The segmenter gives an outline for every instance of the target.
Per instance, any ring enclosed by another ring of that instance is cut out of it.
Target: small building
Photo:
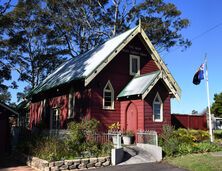
[[[106,131],[109,125],[120,121],[121,130],[131,130],[135,132],[138,130],[153,130],[161,132],[163,124],[171,124],[171,106],[170,102],[171,98],[180,98],[181,90],[173,77],[142,28],[139,26],[138,26],[112,38],[103,44],[96,47],[83,54],[69,60],[60,66],[30,92],[31,101],[30,108],[30,127],[41,125],[41,127],[48,129],[62,129],[66,128],[68,122],[77,121],[84,119],[96,118],[101,124],[100,131]]]
[[[217,130],[221,130],[222,128],[222,118],[220,117],[215,117],[213,113],[212,115],[212,123],[213,129]]]
[[[172,124],[176,129],[181,128],[201,130],[207,130],[208,128],[207,120],[206,115],[206,113],[202,113],[204,114],[172,114],[171,120]]]
[[[3,103],[0,102],[0,155],[2,155],[4,153],[9,151],[11,142],[10,143],[11,137],[10,133],[11,129],[11,126],[17,123],[15,123],[17,119],[19,114],[13,109],[7,105]]]

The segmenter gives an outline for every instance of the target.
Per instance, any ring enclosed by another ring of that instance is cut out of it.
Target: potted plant
[[[128,145],[133,144],[134,134],[134,132],[132,131],[125,131],[123,134],[123,143],[124,145]]]
[[[120,124],[121,123],[117,122],[112,124],[107,128],[109,129],[108,132],[109,135],[112,135],[112,138],[113,144],[117,144],[117,136],[115,135],[120,134],[119,130],[120,132]]]

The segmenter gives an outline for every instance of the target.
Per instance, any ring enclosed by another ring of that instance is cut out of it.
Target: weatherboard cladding
[[[123,33],[109,40],[103,44],[94,48],[83,54],[73,59],[71,59],[58,67],[55,71],[46,78],[43,82],[38,85],[32,90],[31,94],[36,94],[42,91],[47,90],[51,88],[56,87],[62,84],[70,82],[73,80],[84,78],[88,77],[102,62],[106,60],[106,59],[116,48],[120,46],[124,41],[132,32],[136,30],[137,27],[134,28]]]
[[[156,84],[148,94],[144,100],[144,124],[145,130],[155,130],[159,133],[163,132],[162,131],[162,127],[164,124],[168,124],[171,125],[171,111],[170,100],[170,96],[165,85],[162,80],[159,80]],[[163,103],[163,122],[154,122],[153,119],[153,99],[155,98],[157,91],[160,95],[161,99]]]

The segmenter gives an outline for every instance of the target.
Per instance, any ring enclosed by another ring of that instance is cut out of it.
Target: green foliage
[[[174,130],[174,128],[170,126],[166,125],[163,128],[163,132],[160,137],[159,141],[160,147],[161,145],[166,156],[175,156],[188,154],[195,153],[211,152],[218,151],[222,150],[222,147],[212,143],[211,143],[206,140],[209,140],[209,135],[208,131],[198,130],[192,130],[182,129]]]
[[[45,160],[52,161],[61,160],[65,159],[66,156],[68,156],[68,150],[66,145],[63,141],[56,137],[45,137],[38,140],[38,146],[37,144],[33,150],[33,155]]]
[[[196,130],[188,129],[181,128],[175,131],[175,136],[177,136],[180,142],[189,143],[196,142],[200,142],[206,140],[210,139],[209,138],[209,134],[208,131],[198,130]]]
[[[94,133],[98,131],[98,129],[100,122],[98,120],[94,119],[89,119],[91,120],[85,120],[81,122],[81,124],[83,128],[85,131],[89,131],[94,132]]]
[[[111,154],[111,150],[113,147],[113,143],[109,142],[107,143],[101,144],[100,147],[100,151],[99,156],[110,156]]]
[[[132,136],[134,136],[134,132],[132,131],[127,131],[123,132],[123,135],[128,136],[134,137]]]
[[[173,127],[169,125],[164,125],[163,127],[163,131],[161,135],[160,136],[159,142],[160,146],[162,146],[164,152],[166,156],[171,156],[175,155],[178,151],[179,141],[177,137],[176,135],[175,137],[174,131],[175,131],[174,127]]]
[[[90,129],[93,131],[97,130],[99,122],[93,119],[89,121],[85,120],[79,123],[71,122],[68,126],[69,132],[68,136],[61,139],[58,137],[44,137],[31,135],[31,134],[28,130],[22,132],[24,133],[18,146],[18,150],[24,153],[36,156],[43,159],[50,161],[58,160],[71,159],[83,157],[93,157],[110,155],[111,149],[113,147],[111,143],[100,144],[93,139],[93,135],[91,138],[87,138],[88,136],[86,130]],[[92,131],[91,133],[92,136]]]
[[[213,114],[214,112],[215,116],[220,117],[222,117],[222,92],[218,94],[215,94],[214,97],[214,103],[212,104],[212,108],[211,109]]]
[[[222,130],[215,130],[213,132],[215,140],[216,139],[222,139]]]
[[[2,82],[5,80],[11,80],[11,71],[15,70],[19,76],[18,80],[26,82],[32,88],[39,83],[60,64],[68,58],[73,58],[89,50],[116,35],[127,30],[134,25],[138,24],[140,18],[142,21],[142,26],[148,36],[159,52],[169,49],[174,46],[179,46],[187,48],[192,43],[181,35],[181,31],[189,26],[189,20],[181,17],[181,11],[172,3],[164,2],[164,0],[155,0],[151,1],[147,0],[141,1],[123,0],[87,1],[72,1],[62,0],[58,1],[52,0],[34,0],[30,1],[20,0],[13,3],[13,7],[9,4],[12,2],[8,0],[0,5],[0,74],[3,78],[0,78],[0,86],[7,86]],[[9,95],[1,98],[11,101]],[[24,95],[18,93],[19,97]]]

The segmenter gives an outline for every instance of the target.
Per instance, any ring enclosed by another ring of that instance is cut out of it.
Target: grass
[[[191,171],[222,171],[222,157],[216,157],[211,155],[211,153],[205,153],[203,154],[191,154],[183,156],[171,158],[167,158],[166,161],[168,163],[172,165],[174,165],[181,168],[187,169]]]

